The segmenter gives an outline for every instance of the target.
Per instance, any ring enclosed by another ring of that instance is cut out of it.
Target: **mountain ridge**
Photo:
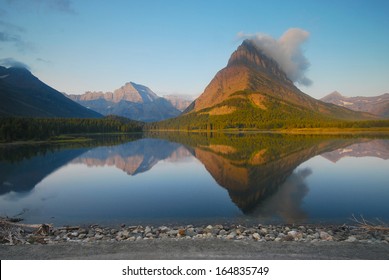
[[[345,107],[349,109],[357,111],[366,112],[385,118],[389,118],[389,92],[378,96],[363,96],[347,97],[336,91],[331,93],[320,99],[322,101],[340,106]]]
[[[178,116],[182,112],[177,109],[167,100],[157,95],[149,88],[143,85],[137,84],[133,82],[129,82],[112,92],[94,92],[88,91],[81,95],[70,94],[65,96],[86,107],[90,108],[104,115],[110,115],[112,114],[139,121],[143,121],[147,122],[158,121]]]
[[[103,116],[98,113],[86,108],[67,98],[63,94],[51,87],[41,81],[28,70],[24,68],[19,68],[13,67],[7,68],[0,66],[0,116],[5,116],[9,117],[13,116],[28,117],[55,117],[78,118],[97,118]]]
[[[265,94],[299,106],[303,106],[307,108],[324,114],[328,112],[337,114],[347,118],[347,114],[353,114],[341,108],[330,106],[323,102],[313,98],[299,90],[286,75],[278,65],[276,61],[268,57],[249,40],[245,40],[231,56],[226,67],[219,71],[211,81],[202,94],[195,102],[193,110],[196,111],[216,105],[229,98],[230,96],[238,91],[245,91],[256,92],[260,94]]]
[[[352,120],[375,119],[376,117],[367,113],[356,112],[349,109],[315,99],[298,89],[288,77],[275,60],[267,56],[250,40],[245,40],[231,55],[226,66],[218,72],[206,87],[201,95],[178,118],[155,125],[163,129],[221,129],[240,128],[256,129],[290,127],[314,127],[324,122],[344,120]]]

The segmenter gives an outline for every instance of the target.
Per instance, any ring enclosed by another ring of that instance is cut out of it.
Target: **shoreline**
[[[213,260],[220,259],[253,260],[257,259],[268,260],[357,260],[389,260],[389,230],[369,230],[358,226],[338,225],[260,225],[247,227],[239,225],[205,225],[200,227],[188,225],[182,226],[133,226],[101,227],[97,225],[92,225],[80,227],[65,227],[51,228],[47,225],[32,225],[36,228],[24,228],[16,226],[8,227],[0,222],[0,259],[5,260],[151,260],[183,260],[206,259]]]
[[[151,225],[131,225],[101,226],[96,224],[92,225],[55,227],[47,224],[20,224],[16,222],[10,222],[4,219],[0,221],[0,245],[45,244],[80,243],[109,242],[134,242],[142,240],[178,240],[187,239],[210,240],[214,239],[238,241],[273,242],[277,243],[292,242],[305,243],[328,242],[350,242],[389,244],[389,228],[382,226],[373,226],[366,224],[349,225],[329,224],[311,224],[297,225],[293,224],[265,225],[260,224],[254,225],[216,224],[209,224],[200,226],[186,225],[155,226]]]

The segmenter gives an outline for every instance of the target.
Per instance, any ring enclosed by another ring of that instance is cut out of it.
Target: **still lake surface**
[[[352,214],[371,220],[378,218],[385,222],[389,222],[389,139],[351,136],[317,136],[248,133],[244,134],[157,134],[101,137],[87,143],[62,145],[0,146],[0,216],[21,217],[28,223],[52,223],[57,226],[95,223],[109,225],[121,223],[130,224],[157,224],[254,223],[351,223]]]

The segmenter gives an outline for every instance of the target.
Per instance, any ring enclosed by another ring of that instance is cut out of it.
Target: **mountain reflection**
[[[0,159],[0,195],[8,193],[12,191],[18,193],[31,191],[35,186],[50,174],[61,167],[65,165],[78,156],[85,152],[88,148],[82,148],[46,151],[43,153],[40,152],[40,147],[34,147],[39,150],[33,152],[34,156],[23,158],[17,161]]]
[[[347,157],[375,157],[387,160],[389,159],[389,142],[381,139],[376,139],[374,140],[364,140],[368,142],[354,144],[342,149],[338,149],[333,151],[322,154],[321,156],[335,163],[342,158]]]
[[[260,217],[263,219],[271,219],[275,216],[279,216],[284,222],[289,223],[303,222],[309,217],[301,208],[302,202],[304,198],[308,193],[309,189],[305,181],[305,179],[313,172],[308,168],[292,173],[278,189],[274,194],[265,199],[254,209],[250,215]]]
[[[112,147],[101,147],[90,150],[72,161],[74,163],[82,163],[90,167],[101,166],[114,166],[130,175],[134,175],[148,171],[156,164],[160,161],[168,159],[172,161],[179,160],[182,158],[190,156],[190,153],[180,144],[174,143],[164,140],[146,138],[136,141]]]
[[[191,134],[185,135],[181,134],[160,134],[156,137],[164,137],[172,141],[180,142],[189,147],[193,154],[205,167],[219,185],[227,190],[231,199],[246,215],[262,217],[269,217],[276,214],[286,221],[302,221],[306,218],[306,214],[300,208],[302,200],[308,192],[308,187],[303,180],[313,172],[309,169],[294,171],[300,164],[317,155],[346,148],[360,141],[371,141],[371,140],[342,136],[329,136],[289,135],[275,134]],[[362,148],[369,148],[374,150],[374,145],[366,145]]]
[[[22,145],[8,145],[0,146],[0,195],[6,194],[10,192],[23,193],[32,191],[36,185],[53,172],[62,167],[89,150],[101,145],[116,145],[123,142],[134,141],[142,136],[138,134],[130,135],[98,135],[94,137],[89,141],[77,143],[52,144]]]
[[[358,138],[353,136],[293,135],[254,133],[239,134],[149,133],[143,138],[122,139],[118,142],[112,139],[108,142],[101,140],[98,144],[63,148],[34,147],[23,152],[19,149],[0,150],[0,196],[12,192],[30,192],[41,181],[56,170],[68,164],[81,164],[91,167],[113,166],[132,176],[149,171],[160,161],[183,161],[193,157],[197,158],[220,187],[226,189],[231,200],[245,215],[272,219],[276,215],[286,222],[303,222],[309,218],[302,208],[302,201],[310,189],[305,180],[313,172],[309,168],[297,169],[299,165],[315,156],[320,155],[334,162],[345,156],[374,156],[389,160],[389,140]],[[185,189],[179,186],[180,190]]]

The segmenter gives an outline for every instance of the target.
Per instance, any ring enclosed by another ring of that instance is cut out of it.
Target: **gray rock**
[[[355,242],[359,240],[354,236],[350,236],[344,241],[349,242]]]
[[[125,237],[123,238],[128,238],[130,236],[130,232],[128,230],[124,230],[118,233],[121,233],[121,236]]]
[[[95,233],[97,234],[93,237],[97,240],[100,240],[104,238],[104,235],[103,235],[99,233]]]
[[[194,228],[192,226],[191,228],[187,228],[185,232],[186,236],[192,237],[196,235],[198,233],[196,233]]]
[[[169,229],[171,228],[169,228],[165,226],[162,226],[158,228],[160,232],[165,233],[171,230]]]
[[[234,239],[237,235],[235,231],[233,231],[229,233],[226,237],[226,239]]]
[[[214,228],[213,227],[212,225],[208,225],[205,229],[208,231],[210,231]]]
[[[321,240],[328,241],[332,241],[333,239],[333,237],[328,233],[324,231],[320,231],[319,235]]]
[[[86,238],[86,234],[84,233],[80,234],[79,234],[78,238],[81,239],[82,239]]]
[[[87,234],[88,233],[88,229],[84,228],[81,228],[78,230],[79,234]]]
[[[152,232],[152,228],[148,226],[146,226],[146,228],[144,230],[144,234],[147,235],[147,234]]]
[[[253,233],[252,236],[254,240],[260,240],[261,238],[260,234],[258,233]]]
[[[167,232],[166,233],[170,236],[177,236],[178,232],[178,230],[171,230]]]
[[[286,234],[295,240],[297,240],[301,238],[302,238],[302,234],[301,233],[294,230],[290,231]]]

